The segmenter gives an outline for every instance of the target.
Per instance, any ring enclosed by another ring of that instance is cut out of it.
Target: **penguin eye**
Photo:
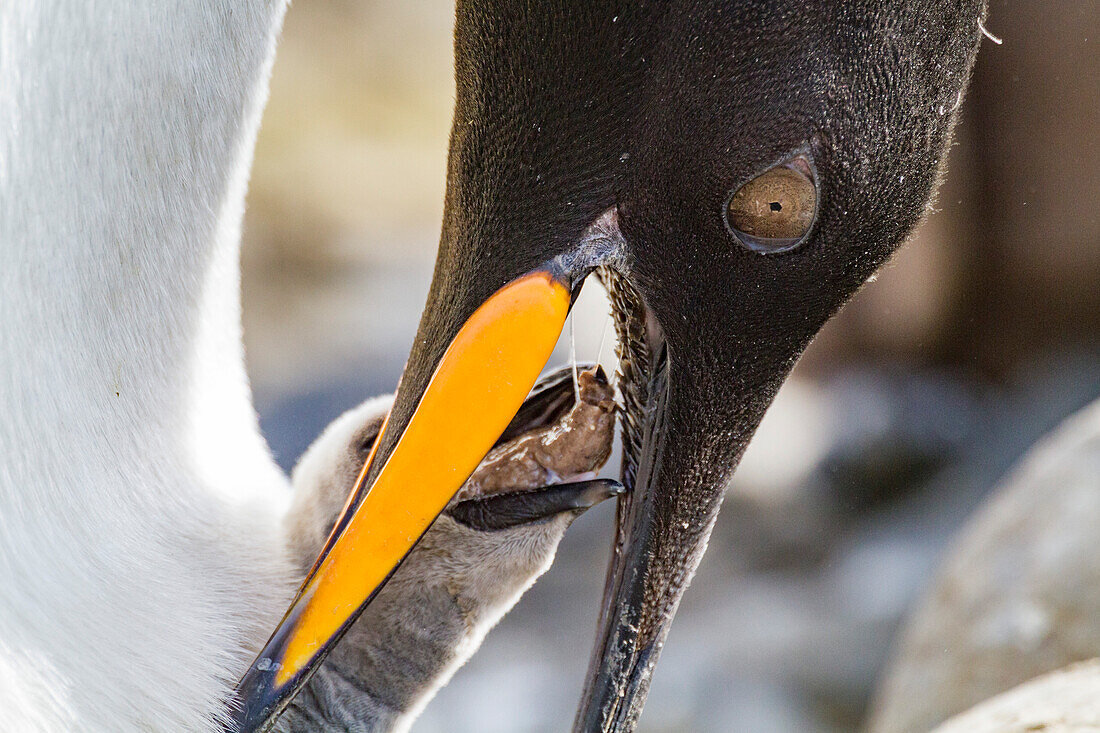
[[[791,250],[801,243],[814,223],[817,206],[817,188],[811,166],[805,157],[800,156],[772,168],[741,186],[732,196],[726,208],[727,225],[736,238],[747,248],[760,253],[776,253]]]

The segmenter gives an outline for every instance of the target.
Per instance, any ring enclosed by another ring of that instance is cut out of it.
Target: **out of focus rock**
[[[1100,440],[1100,405],[1099,401],[1071,418],[1029,453],[1006,484],[965,529],[931,589],[910,622],[881,690],[870,725],[872,733],[922,732],[977,703],[1036,676],[1077,661],[1100,656]]]
[[[936,729],[935,733],[1084,733],[1100,730],[1100,660],[1092,660],[1040,677],[981,704]]]

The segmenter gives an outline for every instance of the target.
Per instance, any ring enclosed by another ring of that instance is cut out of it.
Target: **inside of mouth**
[[[597,269],[597,275],[606,289],[613,313],[616,333],[618,368],[617,388],[619,393],[622,448],[621,478],[629,493],[635,486],[642,443],[644,436],[646,407],[651,397],[651,382],[655,367],[665,357],[663,335],[658,324],[651,318],[641,295],[624,275],[608,266]]]

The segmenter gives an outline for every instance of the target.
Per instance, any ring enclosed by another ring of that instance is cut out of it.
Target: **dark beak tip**
[[[577,496],[577,509],[586,510],[606,500],[623,495],[626,491],[626,487],[616,479],[596,479],[589,482],[587,487]]]

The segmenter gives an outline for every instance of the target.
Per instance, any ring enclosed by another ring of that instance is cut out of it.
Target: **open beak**
[[[430,380],[405,377],[386,425],[327,544],[280,624],[236,687],[235,731],[266,731],[400,564],[510,424],[545,365],[565,323],[572,300],[572,283],[562,269],[549,265],[512,280],[486,299],[463,321],[430,372]]]
[[[607,579],[601,625],[575,730],[579,733],[623,733],[633,729],[673,615],[706,546],[728,477],[794,359],[755,363],[758,369],[739,370],[736,354],[716,358],[712,349],[736,329],[725,323],[716,334],[706,330],[715,320],[684,318],[700,305],[692,286],[650,288],[644,297],[611,263],[619,262],[624,243],[614,208],[599,216],[570,246],[526,260],[547,263],[532,269],[515,255],[442,260],[393,407],[340,519],[285,617],[237,685],[231,731],[267,731],[288,704],[513,422],[553,350],[582,280],[596,268],[608,286],[619,330],[625,494],[620,496],[615,548]],[[593,485],[600,498],[621,489]],[[525,409],[552,409],[534,399]],[[657,302],[653,312],[643,302],[647,297]],[[551,492],[548,502],[566,500]]]

